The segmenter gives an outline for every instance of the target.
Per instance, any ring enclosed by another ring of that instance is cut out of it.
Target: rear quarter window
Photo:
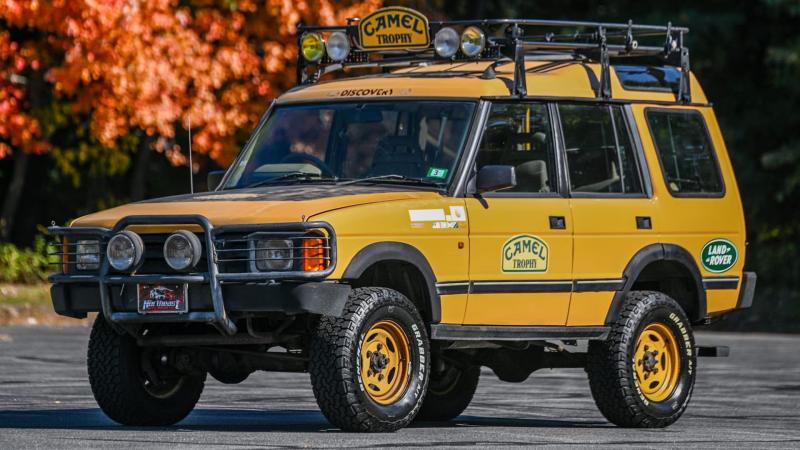
[[[688,110],[651,110],[646,111],[646,116],[656,149],[666,184],[672,194],[676,196],[723,196],[724,186],[715,152],[710,139],[704,119],[699,112]]]

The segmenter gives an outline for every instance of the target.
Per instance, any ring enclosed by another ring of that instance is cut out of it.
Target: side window
[[[563,132],[571,189],[575,193],[597,193],[642,194],[643,190],[640,173],[628,130],[624,120],[620,106],[603,105],[561,104],[559,110]]]
[[[666,183],[671,192],[675,194],[723,194],[723,185],[719,169],[703,118],[699,113],[685,110],[681,111],[649,110],[646,115],[663,171]]]
[[[502,192],[546,193],[557,191],[556,176],[556,167],[551,127],[547,106],[542,103],[496,103],[492,106],[477,157],[477,169],[489,165],[508,165],[516,167],[517,187]]]

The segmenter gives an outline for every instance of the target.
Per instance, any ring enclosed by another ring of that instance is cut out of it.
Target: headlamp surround
[[[202,245],[198,237],[192,232],[185,230],[178,230],[168,237],[165,242],[163,248],[164,258],[167,264],[173,269],[177,271],[186,271],[196,266],[201,258]]]
[[[144,243],[139,235],[129,230],[123,230],[112,237],[109,241],[107,246],[106,253],[110,266],[117,271],[124,272],[132,271],[139,267],[143,259],[144,249]]]

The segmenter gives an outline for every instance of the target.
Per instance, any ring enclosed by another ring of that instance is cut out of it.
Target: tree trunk
[[[151,151],[150,146],[151,140],[149,137],[143,136],[140,141],[138,153],[133,166],[130,191],[131,201],[137,201],[144,200],[147,193],[146,188],[148,171]]]
[[[0,216],[0,237],[4,240],[9,240],[12,232],[16,213],[23,191],[30,155],[22,150],[18,149],[14,151],[14,165],[12,174],[12,178],[3,202],[2,212]]]

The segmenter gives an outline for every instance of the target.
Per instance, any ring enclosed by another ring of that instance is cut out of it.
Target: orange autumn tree
[[[292,85],[295,77],[296,27],[298,23],[340,24],[350,17],[359,17],[380,6],[380,0],[319,0],[313,1],[263,0],[0,0],[0,18],[12,26],[35,30],[54,48],[63,53],[62,61],[47,69],[46,76],[55,98],[68,102],[74,114],[88,115],[92,135],[105,148],[115,150],[120,139],[135,132],[142,133],[148,146],[163,153],[175,164],[185,164],[185,153],[177,142],[175,133],[192,126],[194,150],[206,154],[222,165],[229,163],[236,152],[244,132],[251,130],[270,100]]]

